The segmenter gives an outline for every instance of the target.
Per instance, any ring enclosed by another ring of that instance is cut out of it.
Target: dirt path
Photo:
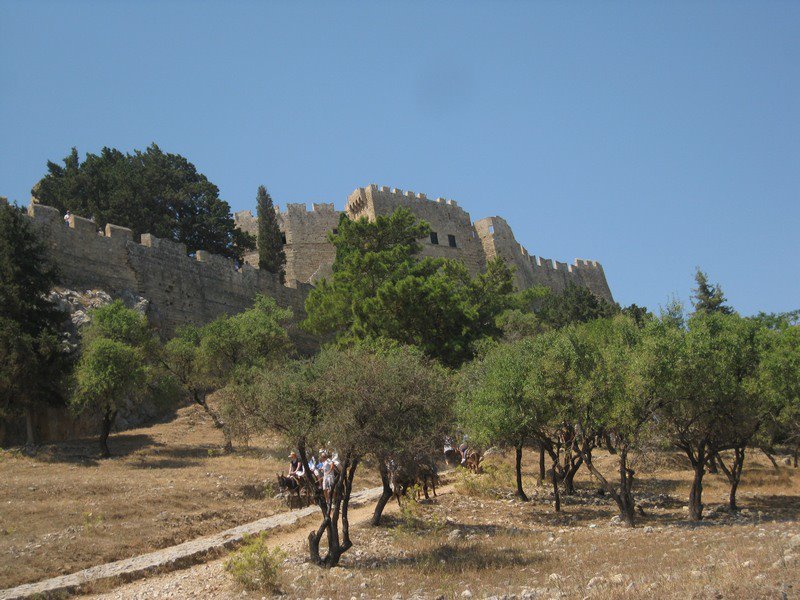
[[[225,572],[224,566],[226,558],[224,557],[178,571],[153,576],[126,584],[109,591],[89,596],[92,600],[141,600],[157,598],[170,598],[174,599],[195,598],[226,599],[236,597],[263,598],[263,594],[254,592],[249,594],[241,590]],[[305,546],[308,534],[318,523],[318,513],[304,518],[291,531],[277,530],[268,537],[269,545],[284,549],[290,555],[305,555]],[[354,543],[354,549],[358,548],[359,530],[367,526],[374,510],[374,502],[369,502],[350,510],[351,532]],[[452,493],[452,483],[436,490],[439,495]],[[385,514],[391,514],[397,511],[397,504],[390,501],[385,510]],[[303,568],[314,569],[318,568],[306,563]]]

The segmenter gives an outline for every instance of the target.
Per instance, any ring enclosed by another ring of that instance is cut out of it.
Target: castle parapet
[[[155,250],[159,250],[164,253],[176,256],[187,257],[187,250],[185,244],[159,238],[149,233],[145,233],[141,235],[141,245]]]
[[[121,239],[125,241],[133,241],[134,236],[132,230],[128,228],[107,223],[105,229],[105,238]]]

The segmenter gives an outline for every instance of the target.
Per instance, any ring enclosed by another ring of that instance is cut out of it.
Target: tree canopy
[[[462,262],[419,256],[421,239],[428,235],[430,228],[425,222],[418,222],[410,211],[400,207],[390,216],[378,216],[374,222],[366,219],[350,220],[343,214],[336,234],[329,237],[337,249],[331,278],[324,280],[310,293],[306,303],[307,318],[303,326],[315,333],[336,333],[340,342],[381,337],[421,348],[426,354],[452,366],[460,365],[474,354],[476,344],[483,338],[500,336],[501,331],[495,319],[509,304],[513,290],[512,273],[501,259],[490,262],[485,272],[472,278]]]
[[[4,202],[0,202],[0,414],[26,412],[28,425],[28,444],[34,443],[30,411],[36,403],[52,401],[60,397],[58,384],[65,367],[58,338],[58,327],[64,317],[47,297],[56,282],[57,272],[48,259],[45,247],[37,237],[30,224],[19,209]]]
[[[107,439],[121,408],[139,403],[150,394],[153,388],[146,384],[156,382],[155,375],[148,362],[148,350],[155,341],[149,330],[146,317],[125,307],[121,301],[117,300],[110,304],[95,309],[90,313],[92,320],[83,334],[83,345],[80,358],[75,370],[75,388],[69,404],[75,413],[83,412],[98,413],[102,420],[100,447],[102,457],[110,456]]]
[[[338,453],[341,469],[336,477],[330,502],[317,495],[323,518],[320,528],[309,536],[309,548],[313,562],[328,567],[336,566],[341,555],[352,546],[347,515],[350,493],[357,467],[370,457],[380,470],[388,458],[404,453],[416,454],[436,451],[450,417],[448,374],[444,368],[427,358],[416,348],[400,346],[390,341],[373,340],[343,349],[328,347],[311,360],[295,362],[262,371],[252,381],[235,384],[226,404],[226,417],[240,436],[266,430],[278,430],[297,451],[304,465],[308,459],[307,450],[314,444],[324,444]],[[328,553],[324,558],[319,555],[319,543],[327,531]]]
[[[243,252],[256,248],[253,238],[235,227],[229,204],[219,198],[219,190],[183,156],[164,152],[154,143],[144,151],[136,150],[131,155],[105,146],[99,154],[88,153],[82,163],[75,147],[65,159],[62,166],[51,161],[47,163],[48,172],[33,188],[32,195],[39,202],[95,220],[101,228],[107,223],[128,227],[138,234],[146,233],[185,244],[189,250],[203,250],[241,260]]]
[[[698,268],[695,274],[695,279],[697,287],[693,289],[693,303],[696,312],[719,312],[725,314],[731,314],[734,310],[726,304],[727,301],[720,285],[709,283],[707,274]]]

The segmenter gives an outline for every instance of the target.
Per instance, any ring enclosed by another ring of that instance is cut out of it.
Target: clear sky
[[[0,0],[0,194],[26,204],[32,184],[44,174],[47,159],[60,161],[74,145],[82,155],[109,146],[129,151],[155,142],[165,151],[183,154],[214,182],[235,211],[253,207],[257,186],[265,183],[277,203],[333,201],[340,209],[353,188],[374,183],[455,199],[476,219],[492,215],[505,216],[529,253],[571,262],[576,257],[601,260],[616,300],[656,308],[674,295],[687,301],[695,265],[704,268],[741,313],[800,309],[800,2],[546,2],[424,3],[112,2],[43,2]]]

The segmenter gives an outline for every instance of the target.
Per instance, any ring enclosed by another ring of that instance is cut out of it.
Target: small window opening
[[[488,229],[489,233],[492,234],[494,233],[494,226],[492,225],[490,225]]]
[[[285,232],[281,232],[281,242],[284,246],[287,243],[286,236]]]
[[[455,248],[457,247],[456,240],[454,235],[448,235],[448,243],[450,247]]]
[[[336,228],[335,227],[332,231],[332,232],[334,235],[338,235],[338,229]]]
[[[439,243],[438,239],[438,235],[435,231],[430,233],[430,238],[431,244],[438,245]]]

